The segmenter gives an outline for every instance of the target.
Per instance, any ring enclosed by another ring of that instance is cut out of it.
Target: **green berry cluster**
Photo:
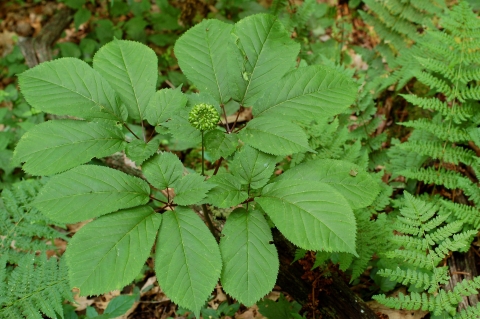
[[[220,119],[220,117],[218,113],[212,105],[202,103],[194,106],[190,112],[188,120],[191,125],[197,129],[201,131],[206,131],[214,129],[217,125]]]

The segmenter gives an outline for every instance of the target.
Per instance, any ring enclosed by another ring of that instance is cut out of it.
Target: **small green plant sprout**
[[[34,200],[34,206],[54,221],[68,223],[94,219],[72,237],[65,253],[71,286],[80,288],[80,295],[94,295],[121,288],[134,280],[154,247],[155,270],[160,287],[175,303],[199,316],[202,307],[219,280],[227,293],[246,306],[254,304],[273,289],[279,269],[279,260],[267,216],[289,241],[304,249],[357,255],[355,209],[369,206],[378,194],[378,185],[368,173],[359,167],[355,180],[349,176],[352,162],[312,157],[277,177],[273,174],[277,165],[286,155],[316,153],[309,145],[308,136],[298,122],[307,118],[326,120],[347,110],[356,99],[357,85],[348,76],[334,68],[316,65],[297,67],[298,46],[275,16],[259,13],[231,25],[218,20],[205,20],[190,29],[176,42],[174,50],[182,71],[200,93],[184,94],[180,88],[155,91],[158,63],[154,52],[142,44],[130,41],[114,40],[100,49],[93,59],[93,68],[78,59],[64,58],[42,64],[21,74],[20,86],[27,101],[37,109],[54,114],[75,116],[76,119],[53,120],[37,125],[27,132],[17,146],[14,156],[26,172],[35,175],[53,175]],[[209,156],[209,178],[193,172],[172,152],[158,152],[158,139],[146,140],[146,122],[162,134],[169,134],[178,146],[197,148],[201,144]],[[141,167],[141,173],[135,177],[109,167],[89,164],[91,158],[101,158],[123,151]],[[255,119],[241,123],[228,121],[226,110],[232,106],[238,109],[251,108]],[[216,228],[210,217],[212,209],[232,209],[221,231]],[[126,134],[135,136],[127,141]],[[219,170],[223,162],[227,168]]]

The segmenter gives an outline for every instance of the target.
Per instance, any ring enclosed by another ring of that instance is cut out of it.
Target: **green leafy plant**
[[[67,269],[64,261],[57,262],[57,258],[52,257],[47,260],[45,252],[56,248],[50,242],[57,238],[67,239],[65,235],[49,225],[63,226],[43,216],[31,203],[44,183],[37,180],[26,180],[12,185],[2,191],[0,206],[0,233],[2,234],[0,244],[0,297],[0,318],[42,318],[41,313],[53,318],[59,316],[63,318],[62,304],[64,300],[72,300],[67,274]],[[42,253],[39,257],[34,256],[36,252]]]
[[[374,27],[376,32],[383,42],[377,49],[387,57],[391,57],[397,54],[401,50],[410,46],[421,37],[420,32],[420,28],[429,23],[434,14],[440,14],[446,6],[444,0],[423,0],[419,1],[383,0],[364,0],[365,3],[372,14],[369,14],[363,11],[358,11],[366,23]],[[392,61],[388,58],[387,61]]]
[[[299,319],[306,318],[297,313],[301,310],[301,305],[294,301],[290,303],[285,297],[282,293],[278,300],[274,301],[266,298],[258,302],[257,304],[260,313],[264,316],[268,318],[289,319]]]
[[[94,308],[89,306],[86,310],[87,315],[86,318],[88,319],[92,318],[101,319],[111,319],[116,318],[123,315],[133,306],[134,302],[139,299],[139,293],[137,287],[137,291],[130,295],[121,295],[114,298],[108,303],[107,307],[100,316]]]
[[[24,253],[19,261],[17,266],[13,269],[8,265],[6,255],[0,256],[0,293],[2,297],[0,299],[0,316],[3,318],[21,319],[19,318],[43,318],[42,313],[51,318],[63,317],[62,303],[66,300],[73,302],[72,294],[70,290],[67,273],[67,268],[63,260],[59,261],[53,257],[48,259],[44,253],[40,257],[36,257],[34,253]]]
[[[417,1],[389,0],[366,0],[365,3],[368,7],[368,13],[364,11],[359,11],[360,16],[368,25],[372,26],[380,39],[380,43],[374,49],[381,58],[386,60],[390,70],[379,79],[380,88],[385,89],[391,85],[397,83],[397,91],[405,86],[408,81],[414,77],[411,70],[418,67],[418,63],[414,56],[417,55],[423,56],[423,53],[419,53],[416,46],[412,47],[412,45],[423,41],[423,31],[426,26],[433,27],[433,20],[446,9],[446,4],[444,0],[421,0]],[[366,53],[363,49],[363,54],[369,55],[371,52]]]
[[[478,189],[479,162],[476,153],[471,149],[471,145],[480,145],[478,125],[479,119],[474,110],[477,106],[479,73],[476,71],[480,64],[480,53],[477,48],[480,41],[477,33],[480,28],[476,17],[466,2],[462,2],[446,15],[441,16],[445,31],[430,30],[425,34],[426,41],[419,45],[429,58],[417,57],[422,66],[414,71],[417,79],[430,87],[436,96],[401,95],[409,102],[421,108],[434,111],[431,119],[422,118],[402,123],[402,125],[415,129],[408,141],[390,149],[391,159],[391,169],[395,176],[402,175],[412,180],[417,180],[459,191],[457,197],[460,202],[454,206],[447,204],[460,219],[461,211],[480,204]],[[476,214],[462,219],[465,223],[476,225]],[[472,174],[465,174],[461,166],[469,167]]]
[[[14,76],[18,73],[24,72],[27,68],[24,62],[23,56],[18,45],[15,45],[11,51],[0,59],[0,76],[4,79],[3,83],[7,85],[0,92],[0,124],[2,127],[0,134],[0,190],[20,180],[23,175],[19,169],[20,163],[12,162],[13,150],[20,137],[30,128],[38,123],[43,122],[43,114],[30,107],[25,101],[19,91],[14,80]]]
[[[17,264],[24,254],[30,252],[43,252],[56,249],[51,243],[57,238],[68,240],[65,234],[51,226],[66,227],[61,223],[56,223],[39,212],[39,210],[32,206],[32,202],[45,182],[37,180],[27,180],[13,184],[8,188],[4,189],[1,194],[0,217],[2,221],[0,224],[0,232],[2,236],[0,239],[0,253],[10,264]]]
[[[295,122],[306,117],[325,119],[345,111],[355,99],[357,88],[353,81],[333,68],[322,66],[295,67],[299,48],[274,16],[261,14],[246,18],[233,25],[216,20],[205,20],[185,33],[175,44],[175,53],[183,72],[201,93],[185,95],[179,88],[155,91],[157,75],[157,59],[152,50],[137,42],[115,40],[101,48],[93,59],[93,68],[76,59],[65,58],[42,64],[20,75],[20,86],[27,102],[42,111],[77,118],[50,121],[36,126],[24,135],[15,150],[14,159],[24,162],[23,169],[31,175],[53,175],[35,200],[34,206],[54,221],[70,223],[94,218],[69,241],[65,256],[72,286],[78,287],[82,295],[98,294],[123,287],[135,278],[155,243],[155,269],[160,286],[173,301],[197,315],[219,279],[226,292],[245,305],[252,305],[271,290],[275,282],[279,264],[267,218],[292,242],[302,248],[319,251],[356,253],[356,221],[352,210],[370,205],[379,191],[375,181],[360,167],[351,175],[353,164],[346,161],[309,157],[279,177],[273,175],[276,164],[287,155],[316,152],[310,147],[306,132]],[[146,123],[192,147],[201,146],[211,159],[202,175],[185,168],[175,154],[158,150],[158,139],[147,140]],[[86,164],[93,158],[101,158],[124,150],[137,164],[142,162],[140,179],[108,167]],[[245,123],[229,122],[225,110],[228,104],[240,110],[251,107],[255,118]],[[210,208],[228,208],[232,210],[220,234],[210,216]],[[139,122],[139,130],[132,130],[129,121]],[[204,216],[208,228],[199,216]]]
[[[400,216],[396,219],[395,230],[400,234],[393,237],[398,248],[386,254],[387,257],[398,261],[389,269],[380,269],[376,275],[387,277],[391,280],[426,292],[419,293],[414,291],[407,295],[400,293],[398,297],[387,297],[383,295],[377,295],[373,298],[391,308],[415,310],[428,310],[437,316],[442,315],[453,315],[457,314],[455,318],[462,318],[462,313],[457,313],[456,307],[461,302],[463,297],[478,293],[480,289],[480,276],[469,281],[465,280],[455,286],[452,291],[446,291],[440,287],[449,281],[448,267],[439,265],[450,252],[462,250],[469,246],[472,238],[478,232],[474,230],[462,230],[462,221],[457,221],[441,226],[449,216],[444,214],[438,215],[434,205],[416,198],[408,193],[405,193],[404,202],[400,211]],[[478,309],[473,308],[469,311],[479,316]]]
[[[443,256],[450,251],[467,251],[472,236],[478,232],[479,222],[478,157],[474,150],[480,143],[478,132],[479,117],[475,110],[478,106],[478,70],[480,61],[478,32],[480,28],[477,17],[466,2],[461,2],[439,18],[444,30],[428,29],[414,53],[423,52],[422,56],[416,56],[418,67],[411,70],[417,79],[430,87],[430,93],[423,96],[412,94],[402,95],[407,101],[420,108],[431,111],[431,118],[418,118],[400,124],[414,129],[407,142],[401,143],[394,141],[394,145],[388,152],[391,160],[389,169],[395,178],[400,175],[407,178],[407,189],[412,190],[422,182],[429,187],[422,200],[413,197],[407,193],[404,197],[408,207],[397,220],[402,225],[399,232],[412,235],[399,237],[405,259],[409,264],[422,268],[415,272],[412,268],[385,271],[380,274],[410,286],[415,280],[417,289],[428,291],[424,293],[412,292],[411,296],[392,299],[381,296],[377,299],[391,307],[413,309],[427,309],[437,315],[473,318],[478,316],[478,309],[471,308],[464,312],[456,313],[456,306],[463,296],[467,296],[479,289],[478,278],[462,282],[448,292],[440,289],[449,276],[444,268],[436,268]]]

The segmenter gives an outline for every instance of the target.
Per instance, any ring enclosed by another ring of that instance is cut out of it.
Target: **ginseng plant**
[[[273,174],[277,164],[290,154],[315,153],[310,147],[307,135],[297,122],[306,119],[327,119],[346,111],[355,100],[357,88],[353,81],[333,68],[316,65],[297,67],[298,46],[274,15],[260,14],[243,19],[234,25],[215,20],[205,20],[187,31],[176,43],[174,51],[183,72],[200,93],[184,94],[180,88],[156,90],[158,67],[156,54],[145,45],[131,41],[115,40],[102,47],[94,57],[93,67],[75,58],[64,58],[44,63],[19,75],[20,87],[27,101],[36,109],[68,118],[47,121],[32,128],[22,138],[15,151],[15,161],[24,162],[23,169],[31,175],[51,176],[34,201],[35,207],[56,222],[71,223],[93,219],[76,233],[69,243],[65,254],[71,285],[79,289],[81,295],[95,295],[121,288],[134,280],[154,247],[155,270],[160,287],[175,303],[193,311],[197,315],[219,280],[224,290],[234,298],[250,306],[273,289],[280,265],[270,229],[273,224],[295,245],[308,250],[350,253],[356,255],[356,225],[353,210],[371,204],[379,189],[368,173],[350,162],[313,157],[278,176]],[[190,147],[202,147],[202,174],[187,169],[174,153],[162,150],[158,138],[147,139],[146,124]],[[92,164],[91,159],[105,157],[124,151],[141,172],[133,176],[105,165]],[[227,120],[226,104],[241,110],[252,108],[253,119],[240,123]],[[221,232],[210,216],[212,208],[222,208],[230,212]],[[359,173],[350,175],[352,169]]]

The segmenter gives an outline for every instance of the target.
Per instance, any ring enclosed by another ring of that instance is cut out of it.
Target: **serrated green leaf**
[[[95,55],[93,61],[93,68],[99,72],[110,84],[116,91],[124,103],[128,111],[130,117],[137,120],[144,119],[145,114],[145,110],[150,99],[154,95],[158,74],[158,64],[157,57],[154,51],[147,46],[137,42],[125,40],[116,39],[103,46]]]
[[[230,99],[229,86],[227,78],[227,60],[229,56],[227,44],[231,39],[230,33],[233,26],[218,20],[206,19],[190,29],[176,41],[174,51],[183,72],[187,77],[191,81],[201,90],[206,90],[219,102],[225,103]]]
[[[183,94],[180,87],[174,89],[163,89],[156,92],[151,98],[147,106],[146,112],[146,118],[149,124],[154,125],[158,125],[166,121],[170,118],[182,108],[186,105],[187,101],[187,97]]]
[[[171,187],[178,180],[182,177],[184,168],[182,163],[177,156],[172,153],[163,152],[154,156],[144,163],[142,167],[144,175],[151,184],[157,188],[161,190]]]
[[[226,173],[223,173],[212,176],[208,181],[210,184],[215,185],[211,191],[209,192],[207,197],[206,202],[220,208],[227,208],[238,205],[244,201],[248,198],[248,193],[242,190],[240,182],[232,174]]]
[[[179,205],[190,205],[195,204],[201,201],[205,197],[207,192],[212,188],[211,184],[205,182],[205,177],[200,175],[196,173],[192,173],[183,177],[175,182],[173,186],[175,193],[174,202]]]
[[[255,118],[249,122],[240,135],[240,139],[247,144],[263,152],[279,156],[280,155],[288,155],[300,152],[313,151],[308,144],[308,137],[299,126],[289,121],[276,118]]]
[[[220,250],[224,266],[222,270],[221,279],[222,286],[227,293],[248,307],[252,305],[272,290],[277,278],[279,267],[279,261],[277,252],[275,246],[270,243],[273,239],[269,226],[262,214],[258,211],[246,211],[243,207],[235,210],[229,215],[222,232],[223,236],[220,242]]]
[[[286,238],[299,247],[308,250],[348,252],[357,255],[355,249],[356,224],[354,215],[346,199],[330,186],[324,183],[310,180],[306,181],[298,180],[285,180],[269,184],[264,188],[261,196],[255,199],[269,216]]]
[[[257,99],[266,91],[272,88],[273,84],[287,72],[295,67],[296,59],[300,48],[299,44],[292,40],[282,24],[275,16],[267,14],[257,14],[243,19],[236,23],[232,32],[236,37],[235,41],[237,49],[242,56],[243,64],[243,69],[240,74],[234,74],[234,82],[238,91],[239,100],[242,105],[248,107],[252,106]]]
[[[190,109],[194,107],[195,105],[204,103],[207,104],[213,105],[218,112],[221,113],[220,103],[209,93],[204,91],[205,92],[192,93],[186,94],[188,100],[187,105],[188,113]]]
[[[127,156],[133,161],[134,161],[136,165],[142,165],[142,163],[156,152],[159,146],[160,142],[159,138],[155,138],[146,143],[142,140],[132,140],[126,147],[125,152]]]
[[[229,165],[231,173],[243,184],[249,184],[252,189],[257,189],[264,186],[267,183],[275,168],[276,161],[276,157],[271,155],[266,154],[247,145],[242,148],[242,151],[237,152],[234,159],[230,165]]]
[[[334,188],[346,198],[352,209],[356,209],[368,206],[375,200],[380,190],[377,182],[365,171],[357,165],[346,161],[329,159],[317,159],[300,164],[282,174],[277,181],[282,180],[293,180],[291,179],[310,181],[316,181],[328,184]]]
[[[183,141],[187,141],[191,148],[201,143],[201,132],[195,128],[189,123],[188,118],[188,112],[180,113],[182,114],[177,114],[173,116],[170,120],[162,125],[168,129],[168,133],[171,134],[173,138]]]
[[[303,120],[309,118],[313,118],[318,119],[327,118],[340,113],[347,109],[355,100],[357,93],[357,86],[353,80],[348,78],[343,74],[333,69],[323,66],[307,66],[292,71],[286,74],[276,85],[276,89],[268,91],[263,97],[257,100],[252,110],[255,117],[268,116],[272,115],[285,117],[294,120]]]
[[[162,290],[179,306],[192,310],[198,316],[201,308],[213,290],[219,278],[222,266],[221,258],[218,246],[212,234],[198,216],[191,209],[183,207],[176,207],[175,211],[168,211],[163,214],[163,220],[157,240],[155,256],[155,271]]]
[[[114,126],[108,127],[103,123],[99,123],[71,120],[53,120],[37,125],[24,134],[18,144],[14,152],[14,161],[25,162],[23,169],[28,173],[34,175],[50,175],[61,172],[87,162],[95,157],[99,158],[107,156],[124,149],[125,145],[124,136],[120,130]]]
[[[90,219],[122,209],[145,204],[149,201],[150,190],[148,184],[140,179],[111,168],[91,165],[82,165],[66,172],[52,177],[40,191],[33,204],[37,208],[45,215],[54,221],[61,223],[74,223]]]
[[[87,119],[102,118],[124,122],[127,117],[126,109],[121,103],[115,92],[106,80],[86,63],[78,59],[72,58],[63,58],[43,63],[19,75],[19,83],[22,93],[29,104],[39,111],[60,115],[71,115]]]
[[[71,286],[79,288],[81,296],[101,294],[116,289],[120,289],[134,280],[140,271],[149,255],[162,220],[162,215],[156,214],[152,208],[147,206],[143,206],[124,210],[100,217],[81,228],[73,237],[69,243],[65,255],[69,270],[69,275]]]
[[[235,134],[227,134],[218,129],[212,130],[205,133],[204,138],[205,145],[205,149],[208,153],[211,160],[216,160],[221,157],[225,158],[231,155],[235,150],[238,144],[238,136]]]

